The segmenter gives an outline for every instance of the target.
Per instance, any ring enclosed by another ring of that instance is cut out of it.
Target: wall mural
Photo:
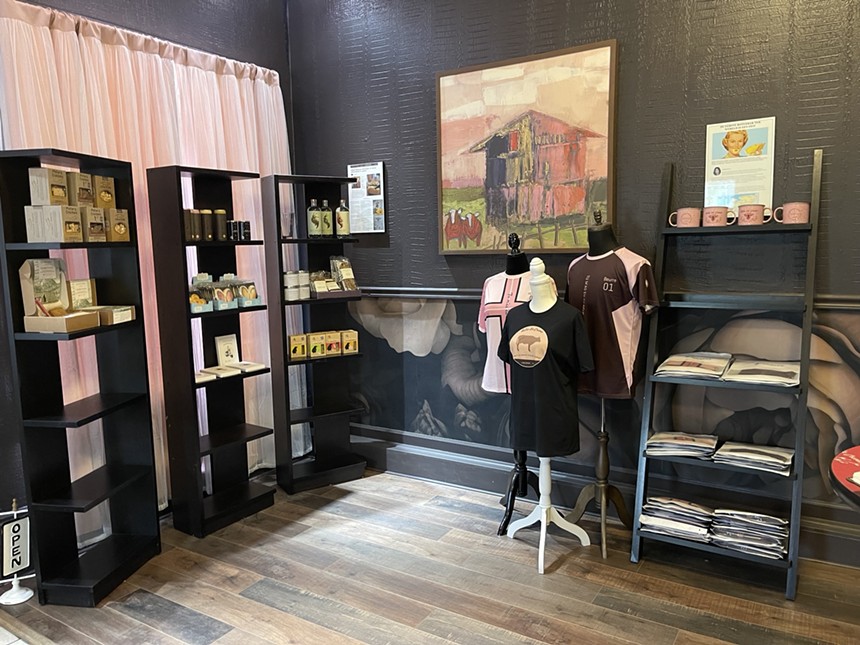
[[[361,371],[354,376],[353,391],[367,410],[361,422],[375,426],[502,447],[508,446],[509,396],[485,392],[480,386],[487,349],[484,335],[477,331],[478,302],[402,298],[367,298],[349,305],[352,316],[363,329]],[[860,442],[860,313],[823,311],[816,312],[812,346],[804,492],[806,499],[836,501],[827,476],[830,461],[839,452]],[[724,439],[751,440],[791,447],[790,427],[797,402],[788,394],[665,385],[657,389],[655,420],[663,427],[698,433],[714,433]],[[700,316],[689,315],[679,320],[679,339],[674,351],[710,350],[774,360],[797,360],[789,349],[799,347],[800,328],[791,322],[760,314],[716,311]],[[607,427],[611,435],[610,455],[613,468],[635,469],[641,414],[641,394],[634,401],[607,401]],[[600,422],[599,399],[580,396],[581,451],[569,458],[575,463],[593,465],[597,452],[596,436]],[[685,474],[683,466],[668,465],[681,477],[752,487],[774,481],[772,476],[711,470]]]

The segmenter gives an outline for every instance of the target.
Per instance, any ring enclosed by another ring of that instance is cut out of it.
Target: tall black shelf
[[[774,222],[759,226],[664,228],[658,245],[655,272],[661,305],[650,321],[645,393],[640,438],[631,561],[638,562],[643,553],[643,540],[652,540],[758,563],[785,571],[785,598],[796,598],[804,460],[817,241],[823,152],[815,149],[813,159],[809,224],[785,225]],[[794,457],[790,476],[768,475],[746,468],[691,459],[647,456],[647,440],[653,432],[684,428],[665,427],[667,420],[658,418],[655,410],[656,388],[680,385],[782,393],[795,397],[796,405],[792,420]],[[744,310],[766,311],[800,326],[800,383],[795,388],[702,379],[655,376],[654,370],[677,342],[678,318],[696,312],[726,311],[726,315]],[[663,487],[672,476],[660,468],[662,464],[683,467],[688,474],[698,469],[754,474],[770,481],[765,492],[750,490],[739,500],[736,492],[705,491],[694,485],[674,486],[702,494],[695,501],[779,515],[789,520],[788,549],[784,559],[772,559],[704,543],[654,533],[641,529],[640,518],[652,481],[659,475]],[[664,177],[658,227],[665,226],[671,190],[673,167],[668,163]]]
[[[270,309],[266,305],[193,315],[189,308],[189,270],[187,255],[192,250],[196,254],[199,271],[209,273],[216,279],[226,273],[236,273],[238,248],[247,253],[261,253],[263,240],[243,241],[188,242],[184,239],[182,177],[190,178],[195,209],[233,209],[233,183],[243,181],[258,181],[258,174],[174,166],[147,169],[149,200],[152,216],[152,238],[158,301],[158,310],[170,467],[174,527],[199,538],[274,504],[274,488],[249,480],[247,446],[249,442],[271,434],[273,430],[246,423],[244,380],[270,373],[267,369],[199,384],[195,382],[192,319],[199,320],[202,332],[203,364],[197,367],[217,365],[214,337],[234,333],[241,347],[240,317],[265,314]],[[199,417],[196,392],[206,391],[207,427]],[[211,490],[207,491],[203,471],[203,459],[208,459],[211,470]]]
[[[285,307],[301,307],[305,331],[341,330],[350,327],[346,304],[352,297],[285,302],[283,289],[284,249],[297,248],[301,267],[311,270],[329,269],[329,256],[343,254],[344,245],[355,242],[356,238],[319,237],[308,238],[304,211],[311,198],[326,199],[333,208],[340,202],[344,188],[353,182],[354,178],[298,175],[276,175],[262,178],[262,186],[266,248],[267,293],[271,311],[269,316],[276,443],[278,483],[288,494],[360,478],[366,466],[366,459],[352,452],[350,444],[350,416],[361,411],[349,406],[349,380],[345,375],[349,355],[308,361],[290,362]],[[290,365],[306,371],[308,406],[291,410],[289,379]],[[312,454],[293,459],[290,428],[301,423],[311,423],[313,443]],[[293,190],[296,230],[285,232],[282,226],[282,190]]]
[[[0,319],[0,361],[8,367],[0,372],[0,418],[4,427],[17,433],[21,450],[27,499],[30,507],[32,556],[40,603],[93,607],[151,557],[160,552],[160,542],[147,363],[131,165],[124,162],[53,149],[0,151],[0,216],[2,220],[2,276],[0,286],[4,312]],[[116,204],[128,210],[132,241],[119,243],[27,243],[24,208],[29,202],[28,168],[50,166],[115,178]],[[137,321],[73,333],[34,333],[23,330],[23,307],[18,269],[26,259],[49,258],[52,251],[85,251],[91,278],[95,280],[100,304],[135,305]],[[60,344],[83,338],[93,338],[99,375],[99,393],[65,404],[61,377]],[[100,419],[106,464],[73,481],[70,470],[67,430],[80,428]],[[79,551],[73,513],[85,512],[108,500],[112,535]]]

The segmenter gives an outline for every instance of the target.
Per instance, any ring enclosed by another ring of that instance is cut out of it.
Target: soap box
[[[128,211],[125,209],[110,208],[105,210],[106,230],[107,241],[112,242],[119,242],[130,241],[130,233]]]
[[[307,334],[308,354],[311,359],[321,358],[326,356],[326,334],[324,333],[311,333]]]
[[[82,207],[86,206],[93,207],[95,204],[92,182],[92,175],[87,173],[71,172],[66,173],[68,193],[68,204]]]
[[[50,205],[69,205],[66,176],[64,171],[46,168],[28,168],[29,177],[31,204],[35,206]]]
[[[94,279],[67,280],[69,309],[77,310],[97,305],[96,284]]]
[[[307,358],[307,339],[305,334],[289,335],[289,352],[290,360],[302,360]]]
[[[341,331],[331,331],[325,333],[326,352],[326,356],[333,355],[341,355]]]
[[[83,242],[80,212],[79,208],[75,206],[41,206],[40,210],[42,217],[42,233],[44,242]]]
[[[79,206],[83,230],[83,237],[85,242],[107,242],[104,210],[100,208],[88,206]]]
[[[119,324],[135,320],[135,307],[132,305],[109,305],[107,306],[94,306],[83,309],[83,311],[92,312],[96,313],[99,317],[100,325],[103,326]]]
[[[28,242],[43,242],[47,241],[45,235],[42,208],[41,206],[24,206],[25,216],[25,220],[27,239]]]
[[[341,332],[341,345],[343,354],[355,354],[359,352],[358,341],[358,332],[354,330],[345,330]]]
[[[105,209],[112,209],[116,208],[115,193],[115,182],[113,177],[109,177],[94,175],[92,177],[92,189],[94,197],[94,206]]]

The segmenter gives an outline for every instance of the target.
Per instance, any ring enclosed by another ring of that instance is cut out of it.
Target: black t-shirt
[[[575,308],[560,300],[544,313],[535,313],[526,305],[515,308],[508,313],[498,351],[499,358],[511,366],[511,447],[516,450],[531,450],[541,457],[567,456],[579,450],[579,432],[577,386],[579,373],[593,369],[592,356],[581,313]]]

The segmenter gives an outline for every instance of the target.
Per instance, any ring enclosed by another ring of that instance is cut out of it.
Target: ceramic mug
[[[780,223],[787,224],[805,224],[809,222],[809,218],[810,204],[806,202],[789,202],[773,210],[773,219]],[[780,219],[780,213],[782,216]]]
[[[771,209],[766,207],[762,204],[743,204],[738,207],[738,225],[761,225],[768,222],[772,219],[772,213]]]
[[[680,208],[669,215],[668,222],[671,227],[700,227],[701,209],[693,207],[686,207],[684,208]],[[673,215],[676,221],[673,222]]]
[[[733,224],[737,221],[737,215],[726,206],[711,206],[703,208],[702,221],[702,226],[725,226]]]

